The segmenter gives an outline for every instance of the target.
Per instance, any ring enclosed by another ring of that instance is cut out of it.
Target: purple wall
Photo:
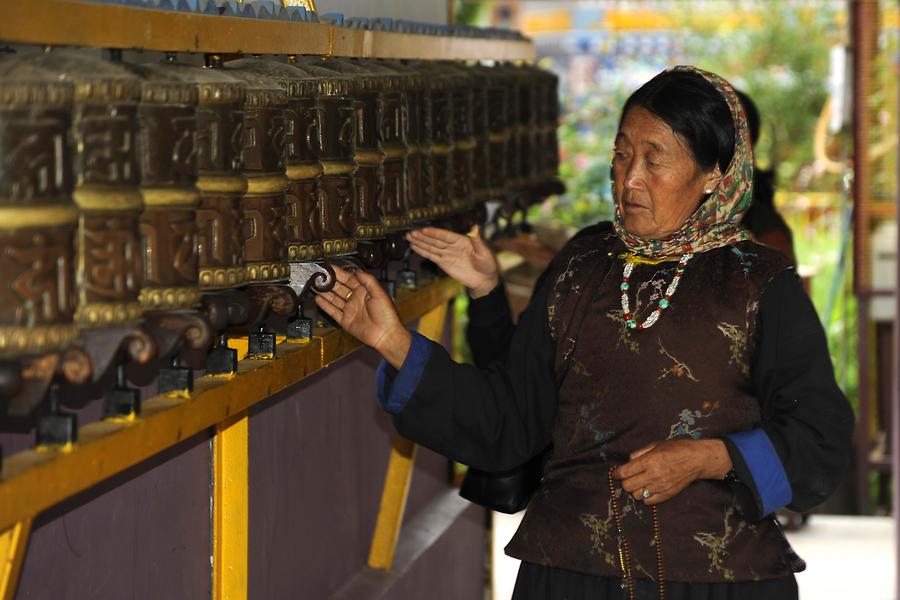
[[[459,500],[449,485],[449,461],[422,447],[418,452],[395,569],[391,576],[365,568],[394,431],[388,418],[374,400],[374,370],[379,359],[371,350],[361,350],[251,409],[249,446],[250,472],[249,598],[265,600],[280,598],[328,598],[343,590],[358,598],[414,598],[481,599],[483,591],[484,512]],[[197,599],[211,596],[210,543],[210,433],[194,437],[160,455],[41,515],[35,524],[22,575],[17,599]],[[417,535],[417,529],[428,530],[430,536]],[[358,583],[376,581],[374,587]]]

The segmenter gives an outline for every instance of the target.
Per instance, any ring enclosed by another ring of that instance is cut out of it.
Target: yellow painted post
[[[2,572],[0,572],[0,600],[11,600],[15,598],[19,578],[23,566],[32,524],[31,518],[17,523],[0,535],[0,565],[2,565]]]
[[[401,436],[395,435],[384,483],[381,501],[367,565],[372,568],[390,571],[399,536],[412,475],[417,445]],[[432,340],[439,341],[444,327],[447,311],[447,303],[442,303],[421,317],[417,331]]]
[[[213,519],[214,526],[213,541],[213,600],[246,600],[248,596],[249,486],[249,451],[248,447],[249,413],[246,411],[218,425],[214,442],[214,496]]]

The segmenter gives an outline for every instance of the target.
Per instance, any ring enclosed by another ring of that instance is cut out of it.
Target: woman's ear
[[[711,194],[713,190],[717,187],[720,182],[722,178],[722,174],[718,165],[716,165],[714,169],[708,173],[706,179],[705,183],[704,190],[706,194]]]

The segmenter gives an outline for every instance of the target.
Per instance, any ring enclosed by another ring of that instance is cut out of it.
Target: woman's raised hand
[[[316,304],[345,330],[365,344],[375,349],[393,366],[399,369],[406,358],[411,342],[411,335],[402,324],[393,302],[376,278],[364,272],[350,272],[335,266],[336,282],[332,291],[316,295]]]
[[[448,275],[468,288],[472,298],[486,296],[498,283],[498,267],[497,260],[482,238],[477,224],[469,235],[462,235],[443,229],[428,227],[410,232],[407,237],[412,249],[421,256],[434,262]]]

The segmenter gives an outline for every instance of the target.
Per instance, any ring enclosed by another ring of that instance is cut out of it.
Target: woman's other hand
[[[470,295],[474,298],[485,296],[498,284],[498,267],[497,260],[482,238],[477,224],[469,235],[463,235],[439,228],[428,227],[410,232],[406,237],[413,250],[422,257],[434,262],[448,275],[468,288]]]
[[[631,453],[629,462],[617,468],[613,474],[615,478],[621,480],[622,488],[636,499],[644,501],[647,505],[658,504],[672,498],[697,479],[723,479],[732,467],[726,446],[721,440],[713,439],[708,440],[674,439],[652,444]],[[650,494],[649,498],[642,497],[645,488]]]
[[[316,304],[345,330],[365,344],[375,349],[393,366],[398,369],[403,365],[411,343],[411,335],[403,326],[392,300],[376,278],[364,272],[350,272],[335,266],[337,281],[332,291],[316,295]]]

